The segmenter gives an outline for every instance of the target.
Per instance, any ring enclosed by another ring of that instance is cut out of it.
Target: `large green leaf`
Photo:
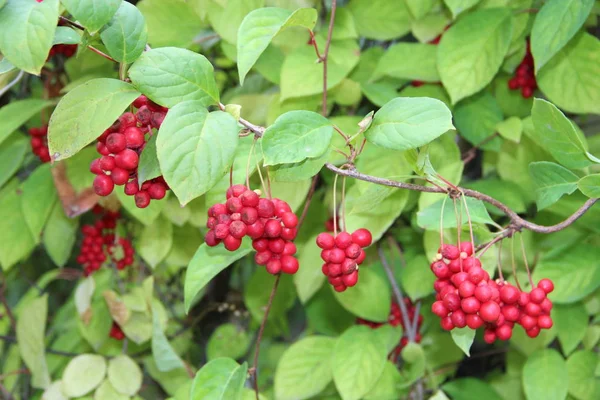
[[[359,272],[359,283],[355,286],[343,292],[334,292],[335,297],[344,308],[361,318],[378,322],[386,322],[391,308],[390,302],[391,292],[386,281],[378,274],[370,269],[365,268],[361,268]]]
[[[577,33],[584,23],[594,4],[594,0],[549,0],[543,4],[536,16],[532,29],[531,36],[531,49],[535,62],[535,68],[537,72],[559,51],[566,45],[573,36]]]
[[[128,356],[123,354],[111,359],[108,364],[107,372],[108,380],[117,392],[123,395],[132,396],[136,394],[139,390],[141,388],[143,375],[141,370],[137,363]]]
[[[316,113],[308,111],[290,111],[281,116],[270,126],[266,130],[261,141],[265,165],[270,165],[299,162],[309,158],[317,158],[328,151],[334,131],[333,126],[326,118]]]
[[[537,202],[538,209],[541,210],[553,204],[557,201],[565,194],[572,194],[577,188],[579,177],[569,170],[555,163],[545,162],[534,162],[529,165],[529,170],[536,188]]]
[[[149,206],[142,209],[136,206],[134,196],[127,196],[122,189],[116,188],[115,192],[119,201],[125,210],[143,224],[147,226],[152,224],[161,213],[166,204],[166,198],[160,201],[151,201]],[[167,196],[171,193],[167,192]]]
[[[585,335],[588,324],[588,315],[582,302],[565,305],[557,304],[552,311],[553,320],[556,327],[558,337],[564,354],[568,355],[575,350],[582,340]]]
[[[192,2],[175,0],[170,1],[160,0],[144,0],[137,3],[137,6],[144,16],[148,26],[149,42],[155,47],[172,46],[183,47],[187,47],[191,45],[198,34],[206,26],[193,8],[197,5],[200,6],[204,2],[196,1]],[[172,28],[176,26],[176,30]]]
[[[470,349],[473,343],[475,336],[476,331],[468,327],[462,328],[456,328],[451,331],[451,336],[457,346],[470,358]]]
[[[198,371],[193,381],[190,395],[190,399],[216,400],[241,400],[244,382],[246,381],[247,367],[246,363],[239,365],[234,360],[226,358],[218,358],[207,363]]]
[[[453,111],[456,127],[459,133],[473,145],[479,145],[491,136],[496,133],[496,127],[503,119],[503,114],[499,105],[494,96],[487,92],[483,91],[461,102],[455,107]],[[480,146],[485,150],[499,151],[502,143],[502,138],[495,138]]]
[[[321,270],[322,260],[320,255],[321,249],[315,246],[316,238],[316,234],[308,240],[301,250],[299,256],[299,262],[302,267],[294,276],[294,282],[300,301],[304,304],[322,287],[325,277]]]
[[[130,84],[116,79],[100,78],[91,80],[78,86],[63,97],[52,114],[49,125],[48,138],[49,151],[55,161],[61,160],[70,157],[101,135],[103,131],[110,127],[115,121],[140,93]]]
[[[170,108],[186,100],[198,100],[204,107],[218,102],[219,96],[212,65],[204,56],[186,49],[171,47],[153,49],[142,54],[129,70],[128,73],[134,85],[147,96],[160,105]]]
[[[69,12],[92,33],[97,31],[110,21],[113,16],[117,11],[123,0],[61,0],[62,4],[66,7]]]
[[[451,201],[446,201],[442,215],[443,198],[435,203],[422,210],[417,213],[417,224],[421,227],[428,230],[435,230],[439,231],[440,225],[440,216],[443,215],[443,228],[455,228],[457,225],[455,209]],[[489,214],[482,201],[474,198],[465,198],[467,205],[471,222],[485,224],[495,224]],[[460,207],[460,211],[463,226],[468,225],[468,217],[467,212],[464,207]]]
[[[252,274],[246,285],[244,293],[244,303],[255,321],[260,322],[264,317],[266,307],[276,278],[267,272],[265,268],[256,268]],[[268,316],[268,321],[267,325],[272,324],[270,327],[276,331],[283,331],[287,330],[286,325],[285,314],[294,304],[296,300],[296,294],[293,287],[293,281],[292,276],[282,273],[278,288],[272,304],[271,310]]]
[[[251,342],[251,338],[249,337],[248,333],[244,328],[231,323],[225,323],[217,327],[211,335],[206,346],[207,359],[210,360],[221,357],[226,357],[236,359],[241,358],[246,353]]]
[[[26,224],[29,227],[34,240],[38,241],[43,229],[57,199],[57,196],[49,165],[45,164],[37,168],[27,179],[21,186],[22,196],[22,206]]]
[[[279,361],[275,375],[275,394],[277,399],[286,400],[303,399],[310,398],[321,393],[332,380],[333,374],[331,362],[336,341],[332,338],[320,336],[308,336],[294,343],[284,352]]]
[[[238,126],[235,120],[230,114],[219,111],[209,113],[203,106],[202,101],[187,101],[177,105],[170,110],[161,126],[156,144],[157,153],[163,175],[182,205],[205,193],[217,183],[229,169],[233,161],[238,140]]]
[[[190,310],[195,298],[211,279],[228,266],[250,252],[252,248],[249,241],[244,241],[239,249],[233,252],[229,252],[223,246],[214,247],[210,247],[203,243],[199,248],[188,266],[185,280],[184,291],[184,300],[186,312]]]
[[[536,267],[533,274],[534,283],[545,277],[554,281],[555,289],[550,296],[552,301],[558,303],[572,303],[582,299],[592,292],[600,286],[600,263],[597,256],[597,250],[594,246],[587,244],[581,243],[570,249],[568,253],[562,253],[549,259],[543,259]]]
[[[146,261],[151,268],[155,268],[166,256],[169,252],[171,248],[173,239],[173,225],[165,216],[159,216],[152,224],[144,226],[136,242],[136,249],[141,257]]]
[[[101,32],[100,36],[110,55],[116,60],[123,63],[131,63],[137,59],[143,52],[146,44],[148,35],[145,21],[143,16],[136,6],[127,2],[122,2],[119,8],[112,18]]]
[[[568,358],[566,364],[568,372],[569,383],[568,390],[569,394],[579,400],[584,400],[596,398],[600,395],[600,384],[595,375],[599,360],[597,354],[591,351],[577,351]]]
[[[596,114],[600,113],[600,83],[596,78],[600,72],[600,65],[596,62],[600,56],[600,41],[595,37],[586,33],[582,33],[574,38],[547,63],[537,74],[537,83],[547,98],[566,111],[580,114],[592,113]]]
[[[48,387],[51,379],[48,370],[45,355],[45,331],[47,318],[48,300],[48,295],[46,294],[27,302],[21,311],[17,321],[16,332],[17,341],[20,353],[22,358],[32,375],[31,384],[34,388],[38,388],[42,389]]]
[[[147,142],[139,158],[138,173],[138,181],[140,185],[146,181],[162,175],[157,154],[156,143],[158,135],[153,135]]]
[[[404,150],[413,149],[424,145],[432,141],[447,131],[454,128],[450,111],[442,101],[430,98],[418,98],[398,97],[389,102],[376,112],[371,125],[365,133],[365,137],[376,145],[396,150]]]
[[[585,195],[591,198],[596,198],[600,197],[600,174],[591,174],[580,179],[576,184],[580,191]]]
[[[384,370],[386,362],[387,352],[386,345],[373,330],[365,326],[356,326],[347,330],[338,339],[334,349],[332,364],[334,382],[343,400],[357,400],[366,395],[377,382]]]
[[[0,144],[0,187],[2,187],[21,167],[26,154],[30,148],[28,141],[24,137],[20,137],[5,143]]]
[[[473,378],[460,378],[462,379],[457,379],[443,385],[442,388],[447,393],[455,400],[476,400],[480,399],[493,400],[500,400],[502,399],[498,393],[494,389],[494,388],[484,381]]]
[[[19,261],[26,257],[35,246],[35,241],[28,226],[24,223],[25,217],[23,213],[21,204],[22,198],[17,189],[11,187],[4,190],[0,193],[0,263],[4,271],[7,271]]]
[[[586,156],[587,148],[587,144],[582,133],[578,131],[571,121],[555,106],[551,103],[541,99],[535,99],[532,111],[532,121],[535,129],[530,133],[535,142],[551,154],[559,163],[568,168],[584,168],[592,163]]]
[[[94,400],[129,400],[130,398],[129,396],[119,393],[110,381],[109,379],[105,379],[98,387],[94,393]]]
[[[405,292],[413,301],[419,299],[426,297],[433,292],[433,285],[436,279],[429,269],[424,267],[430,263],[425,256],[418,256],[408,260],[408,261],[405,267],[400,270],[400,281]]]
[[[159,315],[156,308],[153,306],[152,311],[153,320],[152,325],[153,326],[151,343],[152,353],[158,369],[163,372],[171,371],[171,370],[179,368],[184,368],[184,363],[169,342],[162,328]]]
[[[106,374],[107,365],[104,357],[94,354],[83,354],[73,358],[66,367],[62,375],[63,385],[63,392],[69,397],[79,397],[85,395],[100,385]]]
[[[45,227],[43,231],[42,240],[47,253],[56,266],[62,267],[66,264],[71,254],[76,238],[76,234],[78,226],[78,219],[67,218],[60,202],[55,202],[52,210],[49,216]]]
[[[550,400],[561,400],[566,398],[569,379],[565,362],[562,357],[556,350],[550,349],[543,349],[536,352],[529,357],[526,362],[523,369],[522,380],[525,393],[527,400],[534,400],[541,399]]]
[[[43,109],[52,104],[52,103],[46,100],[30,98],[28,99],[13,101],[5,105],[0,108],[0,120],[2,123],[0,126],[0,145],[14,132],[22,125]]]
[[[244,78],[270,43],[274,36],[282,30],[289,27],[296,26],[304,27],[310,30],[313,28],[317,20],[317,13],[315,9],[306,8],[302,8],[292,11],[280,8],[268,7],[255,10],[246,15],[239,28],[237,35],[237,53],[238,69],[240,80],[240,84],[243,84]]]
[[[0,9],[0,50],[6,59],[16,67],[32,74],[39,74],[45,63],[52,45],[59,15],[59,0],[53,0],[37,1],[33,0],[9,0],[5,6]]]
[[[226,42],[225,44],[230,46],[235,56],[235,48],[232,46],[236,44],[238,37],[238,32],[245,17],[254,10],[258,9],[265,8],[265,0],[228,0],[224,1],[218,0],[208,0],[204,5],[200,2],[200,7],[204,8],[211,26],[218,35]]]
[[[511,11],[506,8],[495,8],[476,11],[467,15],[452,26],[443,36],[439,46],[437,60],[440,77],[454,104],[460,100],[477,92],[490,83],[498,71],[509,48],[513,26]]]
[[[373,74],[373,79],[385,75],[397,78],[404,79],[418,80],[430,82],[440,81],[436,63],[437,46],[428,44],[410,43],[401,42],[389,47],[380,60]]]
[[[370,39],[388,40],[403,36],[409,32],[411,27],[411,17],[409,9],[404,1],[398,2],[391,2],[388,0],[352,0],[349,5],[349,9],[354,17],[356,28],[360,36],[364,36]]]
[[[482,0],[444,0],[444,2],[449,9],[452,13],[452,14],[455,19],[458,15],[474,6]]]

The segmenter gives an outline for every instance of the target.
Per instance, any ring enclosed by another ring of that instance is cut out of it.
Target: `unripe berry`
[[[270,219],[272,220],[268,220],[265,224],[264,231],[266,237],[268,237],[275,238],[280,236],[282,230],[281,223],[277,220],[276,220]]]
[[[115,167],[111,172],[110,176],[113,181],[115,185],[123,185],[127,183],[129,179],[129,172],[121,168]]]
[[[107,196],[112,193],[114,187],[114,183],[110,177],[106,175],[101,174],[97,175],[93,182],[93,186],[95,193],[101,196]]]
[[[553,282],[549,279],[543,278],[545,279],[540,280],[538,284],[538,288],[542,289],[546,294],[553,292],[554,286]]]
[[[299,267],[299,265],[298,260],[294,257],[290,255],[283,255],[281,258],[281,271],[288,274],[294,274],[298,271]]]
[[[266,267],[267,272],[274,275],[280,273],[281,271],[281,261],[276,259],[271,259],[271,260],[267,262]]]
[[[492,301],[489,301],[482,304],[479,311],[479,314],[484,321],[489,322],[495,322],[500,315],[500,308],[498,304]]]
[[[298,224],[298,217],[292,212],[285,212],[281,217],[282,222],[285,227],[290,229],[295,228]]]
[[[138,208],[143,208],[147,207],[150,203],[150,197],[147,191],[138,191],[134,196],[135,203]]]
[[[530,301],[534,303],[539,304],[546,298],[546,292],[540,288],[536,288],[532,290],[531,291],[529,295]]]
[[[242,240],[231,235],[229,235],[223,240],[224,246],[227,250],[232,251],[234,251],[238,249],[241,245]]]
[[[126,149],[115,155],[116,166],[128,170],[133,170],[137,168],[139,161],[139,157],[137,153],[133,150],[129,149]]]
[[[350,246],[353,242],[352,238],[350,234],[346,232],[340,232],[335,238],[335,245],[340,249],[344,250]]]
[[[105,145],[108,150],[109,151],[114,154],[118,154],[126,148],[126,140],[124,135],[119,133],[112,133],[107,137]]]
[[[514,304],[518,301],[520,293],[518,289],[513,286],[507,284],[507,285],[502,286],[499,291],[500,293],[500,298],[504,303],[509,304]]]
[[[166,190],[165,185],[159,182],[155,183],[152,183],[148,189],[148,192],[152,200],[153,199],[158,200],[163,199],[166,195]]]
[[[359,245],[360,247],[365,248],[369,246],[372,242],[372,236],[369,230],[365,229],[366,228],[361,228],[352,233],[352,240],[354,243]]]
[[[345,286],[347,287],[351,287],[355,286],[358,281],[358,271],[355,271],[350,274],[346,275],[342,275],[342,280]]]
[[[145,138],[144,134],[141,129],[134,126],[128,128],[124,130],[123,135],[125,139],[127,148],[134,149],[141,147],[145,142]]]

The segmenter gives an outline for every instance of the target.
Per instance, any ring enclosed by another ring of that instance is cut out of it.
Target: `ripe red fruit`
[[[482,268],[478,267],[474,267],[470,268],[468,273],[469,279],[469,280],[475,284],[477,284],[483,280],[484,280],[485,276],[485,272]]]
[[[264,226],[261,222],[257,220],[256,222],[251,225],[250,224],[247,228],[247,235],[253,239],[261,238],[264,232]]]
[[[502,286],[499,291],[500,293],[500,298],[504,303],[509,304],[513,304],[517,302],[519,298],[519,291],[516,287],[507,284],[507,285]]]
[[[246,190],[239,197],[242,202],[243,207],[250,207],[255,208],[258,206],[259,202],[259,198],[258,194],[251,190]]]
[[[338,248],[334,248],[330,250],[329,257],[329,261],[332,263],[337,264],[341,264],[345,259],[346,258],[345,253],[342,249]]]
[[[469,276],[468,275],[466,272],[461,272],[454,274],[450,279],[454,286],[458,288],[463,282],[467,280]]]
[[[98,153],[102,155],[108,156],[110,153],[110,152],[107,148],[104,143],[100,142],[97,142],[96,147]]]
[[[461,261],[463,262],[462,263],[463,269],[467,271],[475,267],[481,267],[482,265],[479,259],[472,257],[468,257]]]
[[[274,216],[275,211],[275,207],[272,201],[268,199],[262,198],[260,198],[259,201],[257,208],[258,213],[259,217],[264,218],[270,218]]]
[[[238,184],[239,185],[234,185],[229,187],[226,192],[226,198],[229,199],[232,197],[238,197],[242,195],[246,190],[248,190],[244,185]]]
[[[553,282],[549,279],[544,278],[538,282],[538,288],[542,289],[546,294],[550,293],[553,291],[554,287]]]
[[[94,159],[90,165],[90,172],[91,172],[96,175],[103,174],[103,172],[100,166],[100,159]]]
[[[297,234],[297,228],[287,228],[283,227],[281,231],[280,237],[286,240],[290,240],[290,241],[295,239]]]
[[[220,242],[220,240],[216,238],[213,230],[209,230],[205,236],[205,242],[208,246],[213,247],[219,244]]]
[[[353,242],[352,236],[349,233],[345,232],[340,232],[335,238],[335,244],[338,248],[343,250],[349,247]]]
[[[129,179],[129,172],[121,168],[115,167],[111,172],[110,176],[115,185],[122,185],[126,184]]]
[[[474,295],[476,289],[476,285],[470,281],[467,280],[462,283],[459,287],[459,293],[462,298],[466,298],[470,297]]]
[[[290,229],[295,228],[298,224],[298,217],[292,212],[285,212],[281,217],[282,222],[285,227]]]
[[[553,322],[551,317],[547,315],[543,315],[539,317],[537,322],[540,329],[549,329],[553,326]]]
[[[518,321],[521,315],[520,311],[519,310],[516,306],[512,305],[505,305],[502,309],[502,314],[505,318],[507,321],[514,322]]]
[[[99,174],[101,175],[97,175],[93,182],[93,186],[95,193],[101,196],[107,196],[113,192],[114,186],[113,180],[107,175]]]
[[[242,202],[239,198],[235,197],[229,197],[231,198],[227,199],[226,204],[227,210],[231,213],[238,213],[241,211],[243,207]]]
[[[553,306],[552,301],[547,298],[545,299],[544,299],[540,305],[541,308],[544,313],[550,313],[551,310]]]
[[[503,325],[498,327],[495,332],[498,338],[499,339],[505,341],[510,339],[512,335],[512,328],[505,324]]]
[[[459,258],[460,256],[460,251],[456,246],[448,244],[443,244],[438,251],[438,253],[442,255],[443,258],[450,260],[454,260]]]
[[[529,298],[529,294],[525,292],[521,292],[519,296],[518,304],[522,307],[526,306],[528,304],[530,300]]]
[[[465,313],[461,310],[459,309],[451,313],[451,319],[454,326],[458,328],[462,328],[466,326],[466,318]]]
[[[166,195],[166,189],[163,183],[158,182],[156,183],[152,183],[148,189],[148,192],[151,198],[151,199],[155,199],[158,200],[163,199]]]
[[[140,95],[135,101],[134,99],[133,105],[134,107],[139,109],[141,107],[148,104],[148,98],[144,95]]]
[[[436,261],[438,262],[433,263],[431,267],[432,271],[438,279],[446,279],[451,277],[451,272],[449,268],[445,263],[441,261]]]
[[[465,252],[466,256],[471,256],[473,253],[473,247],[471,242],[467,241],[460,243],[460,247],[459,247],[461,254]]]
[[[267,250],[269,245],[269,240],[265,238],[261,238],[252,241],[252,246],[255,251],[260,252]]]
[[[479,314],[484,321],[489,322],[495,322],[500,315],[500,307],[497,303],[492,301],[489,301],[482,304],[479,311]]]
[[[364,248],[369,246],[372,242],[372,236],[369,230],[365,229],[366,228],[361,228],[352,233],[352,241],[357,244],[361,247]]]
[[[347,287],[351,287],[355,286],[358,281],[358,271],[355,271],[350,274],[346,275],[342,275],[342,280],[343,284]]]
[[[135,203],[138,208],[143,208],[147,207],[150,203],[150,196],[147,191],[138,191],[134,196]]]
[[[540,328],[537,326],[535,326],[530,329],[527,330],[526,333],[530,338],[534,338],[538,336],[540,332]]]
[[[496,335],[495,331],[490,329],[486,329],[484,332],[484,341],[489,344],[492,344],[496,339]]]
[[[277,253],[278,254],[283,252],[285,247],[286,241],[280,238],[270,239],[268,246],[269,250],[273,253]]]
[[[266,269],[269,273],[274,275],[279,273],[280,271],[281,273],[281,261],[276,259],[270,259],[266,264]]]
[[[234,237],[239,239],[243,238],[246,234],[247,228],[245,224],[241,221],[233,221],[229,226],[229,233]]]
[[[229,224],[223,223],[218,223],[215,227],[214,229],[216,238],[221,239],[225,239],[229,234]]]
[[[542,311],[540,305],[537,304],[532,302],[529,302],[525,307],[524,309],[525,313],[529,315],[529,316],[536,317],[540,315]]]
[[[219,215],[223,215],[227,213],[227,209],[225,205],[220,203],[217,203],[210,208],[208,212],[208,215],[214,217],[218,217]]]
[[[340,286],[334,286],[334,290],[337,292],[342,292],[346,290],[346,286],[342,285],[338,285]]]
[[[468,314],[466,317],[466,322],[468,327],[475,330],[482,326],[484,322],[479,315],[475,314]]]
[[[269,220],[265,223],[264,230],[265,236],[273,238],[279,237],[280,235],[282,230],[281,223],[277,220],[271,219],[273,220]]]
[[[355,261],[351,259],[347,258],[342,262],[341,266],[343,275],[344,274],[349,274],[357,270],[357,265]]]
[[[128,170],[133,170],[137,168],[139,161],[139,157],[137,153],[133,150],[129,149],[126,149],[115,155],[116,165],[121,168]]]
[[[109,171],[113,170],[115,167],[115,161],[114,157],[110,156],[102,156],[99,161],[99,165],[101,169],[108,172]]]
[[[460,305],[460,298],[457,294],[453,293],[449,293],[444,296],[443,301],[444,304],[449,311],[454,311],[459,309]]]
[[[265,265],[271,260],[272,254],[270,251],[266,250],[262,251],[260,251],[255,254],[255,262],[259,265],[265,266],[263,265]]]
[[[129,127],[134,126],[135,126],[137,122],[137,116],[130,112],[126,112],[119,117],[119,124],[120,122],[119,130],[122,131]]]
[[[432,305],[432,311],[433,313],[441,318],[445,317],[448,315],[449,311],[442,301],[435,301]]]
[[[241,245],[242,240],[231,235],[229,235],[223,240],[224,246],[228,251],[234,251],[238,249]]]
[[[461,272],[461,267],[463,270],[467,270],[463,267],[462,266],[462,259],[457,259],[455,260],[451,260],[448,264],[449,267],[452,272],[455,273]]]
[[[329,276],[336,277],[342,275],[342,269],[341,264],[334,263],[330,263],[328,264]]]
[[[124,130],[123,135],[125,139],[127,148],[133,149],[141,147],[145,142],[145,138],[144,134],[141,129],[134,126],[128,128]]]
[[[353,243],[345,249],[345,252],[346,256],[354,260],[358,258],[360,255],[362,250],[360,246],[357,244]]]
[[[341,285],[346,286],[344,285],[341,277],[328,277],[327,279],[329,283],[333,286],[339,286]]]
[[[446,316],[440,320],[440,324],[443,330],[449,331],[453,329],[454,327],[454,325],[450,316]]]
[[[546,298],[546,292],[540,288],[536,288],[530,291],[529,297],[530,301],[534,303],[539,304]]]
[[[525,330],[529,330],[537,325],[537,319],[529,315],[525,314],[523,315],[522,315],[519,321],[519,322],[523,327]]]
[[[480,309],[481,303],[474,297],[468,297],[461,300],[461,309],[466,313],[471,314],[475,313]]]
[[[298,271],[299,267],[299,265],[298,260],[294,257],[290,255],[283,255],[281,258],[281,271],[288,274],[294,274]]]
[[[358,265],[359,263],[359,265],[364,261],[366,257],[366,253],[365,251],[361,249],[361,251],[359,257],[355,260]]]
[[[286,242],[284,249],[282,253],[284,255],[293,255],[295,254],[297,250],[295,244],[292,242]]]
[[[126,147],[126,140],[124,135],[119,133],[111,133],[107,138],[105,143],[106,147],[110,153],[116,154],[122,152]]]
[[[318,247],[325,250],[330,249],[332,249],[335,245],[335,240],[332,235],[324,232],[318,235],[316,241]]]

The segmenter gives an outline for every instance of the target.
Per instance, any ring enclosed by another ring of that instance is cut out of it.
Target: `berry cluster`
[[[322,267],[323,274],[328,277],[329,282],[337,292],[343,292],[349,287],[355,286],[358,281],[358,267],[364,260],[366,256],[364,249],[370,245],[372,241],[372,236],[369,230],[362,228],[351,234],[347,232],[341,232],[335,237],[328,233],[324,232],[318,235],[316,241],[318,247],[322,249],[321,254],[321,258],[325,262]]]
[[[113,322],[109,336],[117,340],[122,340],[126,337],[120,326],[114,321]]]
[[[93,186],[96,193],[101,196],[107,196],[111,194],[115,185],[125,185],[124,191],[126,195],[134,196],[136,207],[145,209],[150,203],[151,199],[159,200],[165,197],[168,186],[162,176],[142,183],[141,188],[137,180],[139,157],[146,144],[146,134],[152,135],[152,128],[158,129],[162,123],[168,110],[152,102],[146,96],[142,95],[133,102],[133,106],[138,109],[136,113],[126,112],[109,128],[99,137],[96,148],[101,157],[93,161],[89,170],[96,175]]]
[[[521,291],[507,282],[492,280],[487,272],[482,269],[480,260],[473,256],[473,245],[469,242],[461,242],[459,247],[445,244],[440,248],[437,258],[430,266],[437,279],[433,286],[437,293],[436,300],[432,306],[432,312],[441,318],[441,326],[445,331],[467,326],[472,329],[485,328],[484,340],[492,344],[496,339],[509,340],[515,323],[522,325],[529,337],[536,337],[542,329],[549,329],[552,325],[550,314],[552,303],[546,296],[553,290],[553,283],[548,279],[543,279],[538,283],[538,287],[533,289],[529,293]]]
[[[280,273],[294,274],[298,271],[299,265],[298,261],[294,256],[297,248],[293,242],[297,234],[298,219],[286,201],[278,199],[261,198],[258,192],[249,189],[243,185],[233,185],[227,191],[225,204],[219,203],[212,206],[208,211],[208,217],[207,226],[209,230],[204,240],[208,246],[216,246],[222,242],[227,250],[234,251],[240,247],[243,236],[249,236],[252,240],[252,245],[256,251],[255,260],[258,265],[265,266],[267,271],[274,275]]]
[[[392,300],[390,313],[389,315],[387,324],[395,327],[401,325],[404,333],[398,345],[393,350],[390,355],[393,362],[396,362],[402,350],[408,343],[408,338],[406,334],[409,328],[405,326],[401,307],[397,303]],[[409,298],[405,297],[404,300],[405,307],[408,315],[408,320],[411,325],[414,320],[416,309],[414,305]],[[373,329],[377,329],[387,323],[379,323],[358,318],[356,322],[360,325],[366,325]],[[423,336],[419,333],[423,320],[422,315],[419,315],[417,321],[417,327],[415,341],[420,344]]]
[[[88,276],[95,271],[99,269],[107,259],[107,253],[111,260],[116,265],[117,269],[122,270],[133,263],[134,250],[131,243],[128,239],[122,237],[116,238],[115,231],[120,214],[117,212],[104,211],[100,206],[94,207],[94,213],[104,213],[103,216],[92,225],[84,225],[81,230],[83,235],[83,240],[80,253],[77,257],[76,261],[83,266],[85,275]],[[122,252],[121,258],[117,253]]]
[[[35,155],[39,158],[41,162],[45,163],[50,162],[51,158],[49,153],[47,137],[48,131],[48,127],[49,126],[45,125],[41,127],[34,127],[30,128],[28,132],[31,137],[30,141],[32,150]]]
[[[60,54],[64,55],[67,58],[69,58],[76,54],[77,49],[77,45],[59,44],[52,46],[48,55],[48,59],[55,55]]]
[[[534,70],[534,60],[530,49],[530,45],[528,40],[527,45],[526,55],[517,68],[514,77],[509,80],[508,87],[512,90],[516,90],[521,89],[521,94],[523,98],[528,98],[532,97],[537,86]]]

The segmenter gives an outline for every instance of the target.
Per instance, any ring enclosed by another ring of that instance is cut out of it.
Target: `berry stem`
[[[329,24],[327,37],[325,45],[325,49],[322,57],[323,69],[323,83],[322,106],[322,115],[327,117],[327,89],[328,61],[328,57],[332,36],[335,19],[337,4],[337,0],[331,0],[331,12]],[[316,42],[313,38],[313,42],[316,49]]]
[[[311,186],[307,195],[302,213],[300,217],[298,222],[297,229],[299,230],[306,217],[308,210],[315,192],[319,176],[319,174],[318,174],[313,177],[312,181]]]
[[[497,265],[499,276],[502,282],[506,281],[505,280],[503,274],[501,263],[502,247],[502,241],[500,241],[499,250],[498,249]]]
[[[261,186],[263,190],[263,191],[267,196],[268,198],[269,193],[267,190],[267,188],[264,180],[262,174],[262,172],[258,163],[257,161],[256,165],[259,176],[259,178],[261,182]]]
[[[342,216],[342,225],[341,229],[342,231],[346,231],[347,230],[346,219],[346,210],[345,197],[346,181],[346,177],[342,177],[342,192],[341,196]]]
[[[336,200],[337,180],[339,175],[334,176],[333,189],[333,219],[334,233],[334,237],[338,236],[337,235],[337,231],[338,227],[337,224],[338,220],[337,215],[337,204]]]
[[[257,141],[256,136],[253,140],[250,151],[248,157],[246,169],[246,187],[250,188],[250,181],[249,183],[250,175],[250,167],[252,156],[253,155],[255,151],[256,141]]]
[[[514,238],[515,237],[511,238],[511,261],[512,269],[516,284],[519,290],[522,291],[522,289],[517,276],[515,259],[514,244]]]
[[[448,198],[448,196],[444,196],[444,198],[442,202],[441,212],[440,219],[440,248],[443,246],[444,242],[443,223],[444,217],[444,213],[446,202]]]
[[[523,259],[526,269],[529,281],[532,289],[535,287],[533,283],[527,258],[524,243],[523,236],[522,232],[519,236],[520,238],[520,242]]]
[[[268,165],[265,169],[266,174],[266,178],[268,191],[268,198],[270,199],[272,198],[271,181],[269,173],[269,168]]]
[[[463,201],[467,217],[468,224],[469,228],[470,237],[472,248],[475,249],[474,238],[472,222],[466,198],[463,193],[461,197]]]
[[[261,322],[255,346],[255,352],[253,362],[253,366],[251,370],[251,375],[253,375],[253,383],[256,396],[256,400],[259,400],[258,375],[257,369],[260,349],[260,345],[266,324],[270,310],[272,306],[273,300],[275,296],[281,276],[281,274],[277,274],[270,294],[268,302],[265,309],[265,313]]]

